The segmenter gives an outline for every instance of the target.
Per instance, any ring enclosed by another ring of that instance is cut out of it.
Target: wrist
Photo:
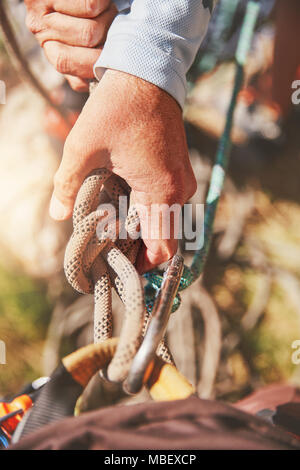
[[[132,106],[137,105],[141,113],[143,108],[145,109],[147,113],[154,112],[155,110],[159,110],[160,114],[164,111],[163,106],[166,106],[166,111],[170,109],[182,120],[182,110],[179,104],[175,98],[163,89],[153,83],[129,73],[112,69],[107,69],[103,78],[102,86],[108,84],[112,87],[112,92],[117,93],[122,101],[125,101]],[[127,113],[127,109],[123,110]]]

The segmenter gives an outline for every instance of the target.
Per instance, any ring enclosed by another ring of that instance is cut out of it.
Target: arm
[[[65,220],[71,216],[77,193],[86,175],[95,168],[106,167],[122,177],[130,185],[134,202],[146,209],[139,212],[144,243],[144,252],[140,259],[139,271],[145,271],[167,260],[176,252],[178,243],[171,230],[170,238],[164,239],[160,230],[155,240],[145,236],[147,224],[147,212],[153,204],[163,204],[168,207],[174,204],[183,205],[192,195],[196,189],[196,181],[190,164],[181,110],[185,95],[185,75],[197,51],[207,26],[212,6],[212,0],[129,0],[131,7],[121,11],[114,21],[96,66],[97,74],[103,75],[97,88],[86,104],[79,118],[66,141],[62,161],[55,177],[53,195],[49,212],[55,220]],[[69,48],[67,60],[58,61],[68,65],[62,72],[87,78],[80,64],[78,47],[80,49],[81,59],[86,67],[86,61],[78,35],[68,35],[68,47],[75,42],[76,54]],[[96,1],[77,0],[71,4],[73,10],[69,14],[74,27],[74,16],[80,17],[79,7],[88,4],[97,5],[104,2]],[[64,5],[70,9],[69,3],[65,0],[52,0],[53,6],[59,5],[62,13]],[[44,46],[51,46],[52,37],[47,41],[47,27],[44,36]],[[64,35],[60,30],[60,50]],[[119,0],[118,7],[124,6],[123,0]],[[56,34],[52,24],[51,35]],[[74,64],[73,56],[79,58]],[[89,28],[85,21],[85,32]],[[31,0],[26,3],[38,4]]]

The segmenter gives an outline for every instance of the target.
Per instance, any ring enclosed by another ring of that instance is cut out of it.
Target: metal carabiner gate
[[[132,363],[128,376],[123,385],[124,391],[129,394],[134,394],[138,393],[151,373],[153,367],[155,355],[160,342],[164,337],[175,297],[178,289],[184,266],[184,261],[183,257],[179,255],[175,255],[172,259],[163,277],[163,283],[156,297],[150,322],[142,343]]]

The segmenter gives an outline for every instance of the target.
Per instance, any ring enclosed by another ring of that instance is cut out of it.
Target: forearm
[[[119,9],[131,5],[131,7],[121,11],[114,21],[109,31],[103,51],[95,66],[96,77],[101,78],[106,68],[122,71],[139,77],[156,85],[174,97],[183,108],[186,92],[186,74],[192,63],[205,35],[210,18],[213,5],[213,0],[116,0]]]

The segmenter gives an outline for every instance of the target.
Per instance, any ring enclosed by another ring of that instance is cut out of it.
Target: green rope
[[[191,285],[202,274],[211,244],[212,239],[214,222],[219,200],[222,192],[231,148],[231,132],[233,124],[234,113],[237,102],[237,98],[243,84],[245,62],[250,48],[255,26],[260,8],[260,4],[253,0],[249,0],[241,31],[238,45],[235,57],[236,67],[236,71],[233,89],[229,107],[227,113],[225,127],[217,149],[216,160],[212,172],[211,180],[207,196],[204,220],[204,241],[203,246],[196,250],[190,267],[185,266],[178,291],[182,291]],[[158,290],[160,289],[163,279],[162,273],[157,271],[144,274],[148,282],[145,288],[145,293],[146,305],[149,312],[152,311],[154,300]],[[177,310],[180,304],[180,297],[177,293],[173,306],[173,311]]]
[[[209,43],[208,50],[201,59],[196,66],[199,72],[202,73],[207,72],[213,69],[216,65],[221,52],[224,45],[224,43],[232,25],[235,15],[238,6],[239,0],[221,0],[220,6],[211,39]]]

